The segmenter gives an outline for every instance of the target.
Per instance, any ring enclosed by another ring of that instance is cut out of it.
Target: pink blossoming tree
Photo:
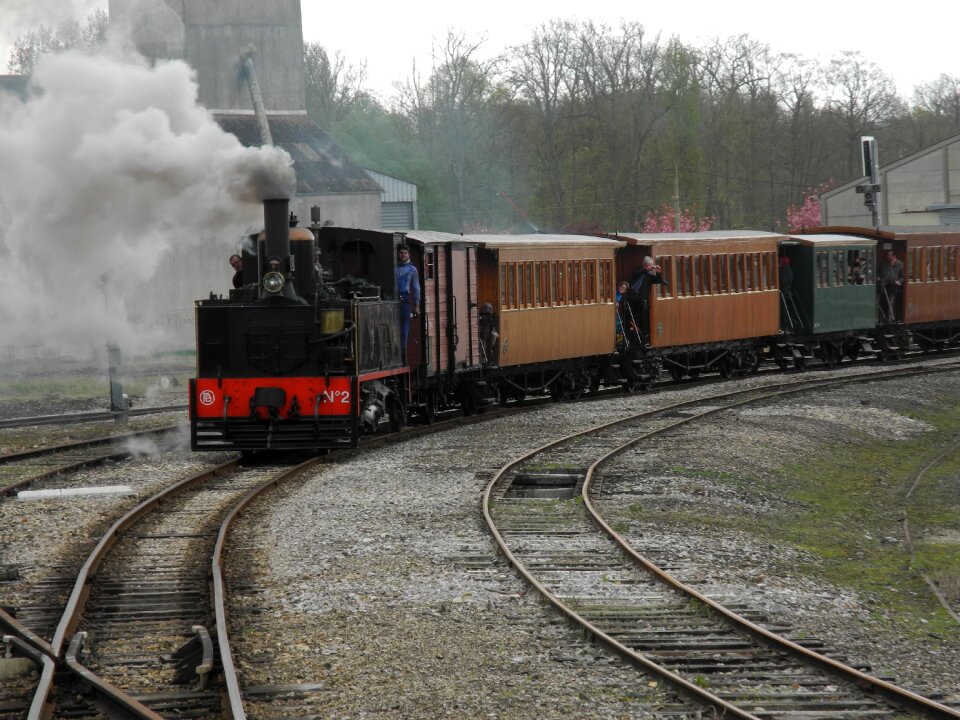
[[[803,194],[803,198],[800,204],[789,206],[786,211],[786,222],[789,232],[799,232],[806,227],[819,227],[821,223],[821,209],[820,196],[836,184],[832,180],[823,183],[817,187],[809,189]]]
[[[676,232],[676,211],[674,207],[668,204],[663,204],[659,209],[648,211],[642,221],[635,222],[639,231],[646,233],[671,233]],[[693,232],[709,230],[716,219],[712,217],[705,217],[698,219],[687,209],[683,209],[680,214],[680,232]]]

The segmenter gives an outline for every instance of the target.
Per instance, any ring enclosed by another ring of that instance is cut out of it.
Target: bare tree
[[[845,175],[850,178],[859,176],[859,136],[875,134],[882,124],[905,112],[905,105],[897,94],[892,79],[873,63],[868,61],[858,52],[847,52],[831,60],[826,70],[826,80],[829,97],[828,106],[840,130],[840,138],[843,144],[842,154],[846,157]]]
[[[337,51],[331,59],[326,49],[320,43],[308,43],[304,44],[304,65],[308,112],[311,118],[321,126],[328,128],[340,122],[369,95],[363,88],[366,77],[366,66],[364,62],[357,66],[349,65],[344,57]]]
[[[480,60],[478,56],[482,43],[469,41],[462,35],[449,32],[442,47],[434,48],[433,67],[429,78],[425,83],[414,68],[412,76],[400,87],[399,106],[409,119],[421,141],[432,155],[449,169],[452,181],[454,212],[459,229],[463,229],[467,218],[468,196],[468,177],[471,168],[489,158],[482,158],[483,148],[489,144],[490,136],[482,136],[496,73],[501,59]]]
[[[565,161],[571,158],[573,149],[570,145],[572,133],[563,131],[570,121],[571,107],[577,97],[580,84],[576,52],[576,27],[572,22],[555,20],[538,28],[529,42],[513,50],[513,65],[508,74],[508,81],[521,97],[533,106],[535,121],[529,129],[538,164],[538,174],[548,193],[553,211],[551,221],[556,226],[563,225],[566,202],[566,182]]]
[[[941,74],[937,80],[922,84],[915,88],[913,101],[916,109],[931,114],[938,122],[939,127],[942,122],[943,136],[960,133],[960,77]]]
[[[98,9],[89,15],[83,25],[74,19],[49,28],[42,25],[35,31],[25,33],[17,37],[10,52],[8,63],[11,74],[30,75],[36,63],[44,54],[76,48],[91,49],[104,43],[109,20],[107,13]]]

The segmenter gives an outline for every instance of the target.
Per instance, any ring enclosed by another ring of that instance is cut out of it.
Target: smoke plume
[[[234,136],[224,132],[197,102],[197,88],[190,67],[178,60],[150,66],[142,59],[70,52],[43,57],[36,67],[27,102],[0,97],[0,341],[0,346],[43,345],[69,350],[116,342],[128,350],[156,348],[164,338],[128,319],[127,302],[150,283],[161,260],[171,252],[188,254],[205,244],[220,243],[225,249],[235,246],[238,238],[262,225],[262,207],[255,203],[266,197],[290,196],[296,183],[289,154],[276,148],[244,148]]]

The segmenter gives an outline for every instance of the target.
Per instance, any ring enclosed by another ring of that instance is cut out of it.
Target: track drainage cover
[[[576,470],[559,470],[518,474],[512,482],[506,497],[523,498],[571,499],[580,493],[584,476],[583,472]]]

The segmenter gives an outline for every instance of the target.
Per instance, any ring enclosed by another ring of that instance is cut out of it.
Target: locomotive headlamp
[[[266,292],[275,294],[281,292],[285,283],[285,279],[282,273],[274,271],[272,271],[265,274],[263,280],[263,287]]]

